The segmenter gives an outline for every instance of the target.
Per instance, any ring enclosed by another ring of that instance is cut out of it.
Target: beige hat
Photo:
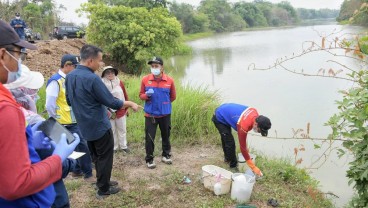
[[[38,89],[42,87],[44,83],[44,78],[42,74],[40,72],[30,71],[30,69],[26,66],[22,64],[21,67],[21,76],[15,81],[11,83],[3,85],[8,89],[14,89],[19,87],[23,87],[33,89]]]

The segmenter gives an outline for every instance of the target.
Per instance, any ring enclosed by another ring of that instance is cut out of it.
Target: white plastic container
[[[229,171],[219,167],[212,165],[206,165],[202,167],[202,175],[203,181],[205,188],[210,189],[208,190],[214,191],[214,186],[218,180],[217,178],[220,176],[219,182],[221,185],[221,191],[216,190],[216,195],[220,195],[230,193],[232,172]]]
[[[256,180],[255,181],[255,176],[252,172],[248,172],[251,174],[235,173],[233,174],[232,179],[231,197],[232,199],[237,201],[237,203],[244,203],[248,202],[251,196],[252,191]]]
[[[239,153],[238,154],[238,167],[239,171],[244,173],[247,169],[250,169],[248,165],[247,165],[245,160],[241,152]],[[255,164],[256,155],[250,154],[250,156],[254,163]]]

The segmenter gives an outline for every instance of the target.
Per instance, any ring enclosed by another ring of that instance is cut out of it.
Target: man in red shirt
[[[221,136],[222,145],[226,162],[228,162],[231,168],[236,168],[238,162],[236,157],[236,153],[235,144],[234,138],[231,132],[231,128],[238,132],[238,137],[239,141],[240,149],[248,165],[252,170],[256,174],[259,176],[263,175],[260,169],[255,166],[249,154],[246,141],[247,141],[247,133],[253,129],[255,133],[261,133],[262,136],[267,136],[268,131],[271,127],[270,119],[264,116],[258,114],[257,110],[253,108],[246,106],[238,104],[232,103],[226,103],[219,106],[216,110],[212,120],[219,132]]]
[[[145,101],[144,109],[145,113],[145,141],[146,155],[145,159],[148,168],[152,169],[156,167],[154,160],[154,142],[157,126],[160,128],[162,140],[162,157],[161,161],[166,164],[172,164],[170,139],[172,102],[176,99],[176,92],[174,82],[172,78],[164,73],[163,60],[159,57],[155,57],[147,63],[151,66],[151,74],[147,75],[142,78],[139,98]]]
[[[79,141],[79,136],[74,142],[69,145],[67,144],[65,134],[55,148],[53,155],[41,161],[35,149],[47,148],[51,142],[36,128],[26,127],[25,117],[20,107],[16,102],[9,91],[2,85],[12,83],[20,77],[21,71],[21,60],[22,48],[26,48],[34,50],[36,47],[28,42],[22,41],[14,30],[10,25],[0,19],[0,122],[0,203],[0,207],[51,207],[55,197],[55,193],[52,184],[61,178],[62,170],[62,161],[66,159],[72,152]]]

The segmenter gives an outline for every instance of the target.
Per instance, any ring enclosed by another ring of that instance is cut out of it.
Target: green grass
[[[213,32],[204,32],[202,33],[186,34],[183,36],[183,41],[190,41],[199,39],[212,36],[215,33]]]
[[[93,187],[79,180],[65,179],[72,206],[77,208],[82,207],[184,207],[220,207],[234,207],[238,204],[230,199],[230,194],[215,196],[212,192],[205,189],[200,181],[202,172],[200,167],[207,164],[215,165],[227,169],[228,165],[222,162],[223,155],[219,137],[217,131],[212,123],[211,118],[215,109],[219,104],[218,93],[209,91],[206,87],[181,86],[179,80],[176,81],[177,98],[173,103],[171,140],[174,153],[174,164],[170,166],[159,164],[155,170],[150,170],[145,167],[144,158],[145,154],[144,147],[144,112],[130,112],[127,122],[127,134],[129,145],[132,150],[132,154],[126,155],[119,153],[114,156],[114,166],[112,176],[114,180],[118,180],[122,187],[126,187],[127,191],[111,196],[107,200],[95,200],[95,191]],[[326,208],[333,207],[331,201],[318,191],[318,182],[310,177],[305,170],[292,166],[288,160],[271,159],[258,155],[256,163],[265,175],[262,180],[256,181],[250,203],[258,207],[267,207],[267,200],[271,198],[277,199],[282,207],[295,207]],[[139,93],[141,77],[131,76],[122,77],[131,100],[143,106],[144,102],[139,99]],[[39,91],[40,99],[38,103],[39,113],[44,110],[45,87]],[[161,144],[158,131],[155,155],[159,157]],[[182,178],[188,174],[193,182],[189,185],[182,185]]]

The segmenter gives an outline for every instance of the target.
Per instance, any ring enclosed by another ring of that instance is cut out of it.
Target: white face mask
[[[16,16],[16,20],[17,18],[19,21],[20,17],[21,16]]]
[[[9,55],[18,62],[18,68],[16,72],[13,72],[8,69],[5,65],[3,65],[4,67],[8,72],[8,78],[6,84],[12,83],[13,82],[17,80],[21,75],[21,63],[22,61],[20,57],[18,60],[12,55],[7,51],[5,52],[9,54],[7,55]]]
[[[151,73],[156,76],[160,75],[161,71],[160,72],[160,68],[151,68]]]

